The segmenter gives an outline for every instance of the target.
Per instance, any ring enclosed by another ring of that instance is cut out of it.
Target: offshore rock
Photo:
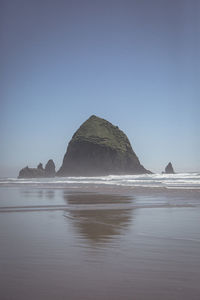
[[[55,170],[55,165],[53,161],[54,160],[49,160],[44,169],[42,164],[40,162],[39,165],[38,164],[37,168],[29,168],[28,166],[20,170],[18,177],[19,178],[35,178],[50,177],[54,177],[56,173]]]
[[[45,171],[40,168],[29,168],[28,166],[20,170],[18,178],[30,178],[45,177]]]
[[[145,169],[140,163],[138,158],[134,152],[126,135],[118,127],[103,119],[93,115],[81,125],[79,129],[75,133],[70,141],[61,167],[57,173],[58,176],[91,176],[115,174],[137,174],[152,173]]]
[[[44,170],[43,167],[42,163],[39,163],[37,167],[37,169]]]
[[[45,167],[45,173],[46,173],[48,177],[52,177],[55,176],[56,172],[55,171],[55,165],[52,159],[50,159],[47,163]]]
[[[172,162],[169,162],[165,169],[165,172],[162,173],[166,174],[175,174],[173,167],[171,163]]]

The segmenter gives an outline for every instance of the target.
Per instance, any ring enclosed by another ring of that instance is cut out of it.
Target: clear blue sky
[[[37,0],[2,0],[0,11],[1,25],[0,40],[1,44],[0,133],[1,137],[0,158],[0,176],[17,176],[19,169],[27,165],[31,167],[36,166],[39,162],[46,163],[49,158],[55,159],[57,170],[60,166],[68,143],[76,129],[92,114],[102,117],[119,126],[127,135],[142,164],[154,172],[161,172],[167,163],[171,160],[176,171],[200,171],[200,43],[200,1],[195,0]]]

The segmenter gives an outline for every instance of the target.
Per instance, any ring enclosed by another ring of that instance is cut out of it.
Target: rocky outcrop
[[[93,115],[88,120],[83,123],[73,136],[69,144],[61,167],[57,173],[58,176],[90,176],[116,174],[137,174],[152,173],[147,170],[141,165],[139,160],[132,148],[130,143],[127,137],[118,127],[103,119]]]
[[[41,168],[29,168],[28,166],[20,170],[18,178],[32,178],[41,177],[45,177],[44,174],[44,170],[41,170]]]
[[[54,160],[49,160],[44,169],[42,164],[40,162],[39,165],[38,164],[37,168],[29,168],[28,166],[20,170],[18,178],[35,178],[50,177],[54,177],[56,173],[55,170],[55,165],[53,161]]]
[[[55,169],[55,165],[52,159],[50,159],[47,163],[45,167],[45,173],[46,173],[48,177],[52,177],[55,176],[55,172],[56,174]]]
[[[42,163],[39,163],[37,167],[37,169],[38,169],[45,171],[44,170]]]
[[[173,167],[171,163],[172,162],[169,162],[165,169],[165,173],[164,171],[163,174],[175,174]]]

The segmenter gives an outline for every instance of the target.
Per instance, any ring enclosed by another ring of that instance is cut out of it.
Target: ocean
[[[104,176],[94,177],[64,177],[28,179],[4,178],[0,179],[0,186],[5,186],[22,185],[39,187],[70,188],[70,187],[75,188],[84,187],[87,185],[97,186],[100,185],[108,185],[128,187],[140,187],[161,188],[165,188],[170,189],[174,188],[185,189],[200,189],[200,173],[180,173],[176,174],[164,174],[122,175],[121,176],[115,175]]]
[[[56,299],[83,300],[122,300],[155,300],[200,299],[200,173],[182,173],[171,175],[163,174],[92,177],[77,177],[28,179],[0,178],[0,300],[26,300],[52,300]]]

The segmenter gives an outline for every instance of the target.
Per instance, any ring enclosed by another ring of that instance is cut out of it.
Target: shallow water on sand
[[[90,189],[43,188],[22,186],[0,187],[0,293],[1,299],[42,299],[96,300],[105,299],[131,299],[165,299],[200,299],[200,195],[198,190],[177,190],[127,189],[112,187],[100,187],[94,190],[91,186]]]

